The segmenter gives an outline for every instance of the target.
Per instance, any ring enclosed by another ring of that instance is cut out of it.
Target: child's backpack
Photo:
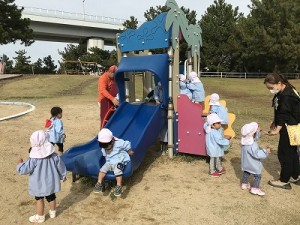
[[[52,126],[53,125],[51,119],[46,119],[45,126],[45,128],[50,129]]]

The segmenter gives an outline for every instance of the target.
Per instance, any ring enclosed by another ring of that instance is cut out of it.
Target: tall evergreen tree
[[[76,61],[85,54],[86,54],[87,50],[86,52],[87,45],[82,43],[79,43],[79,45],[69,44],[64,49],[64,51],[60,51],[58,52],[62,57],[64,61],[70,60],[72,61]]]
[[[15,60],[15,66],[13,72],[13,73],[22,74],[28,74],[32,73],[32,68],[30,64],[30,56],[26,56],[27,52],[24,50],[20,50],[15,52],[17,55],[18,56],[12,58]]]
[[[46,74],[52,74],[56,73],[57,66],[54,64],[54,60],[52,59],[51,55],[47,55],[49,56],[43,58],[43,65],[44,63],[43,69],[43,73]]]
[[[43,74],[43,62],[41,58],[37,58],[39,59],[33,64],[34,68],[34,73],[37,74]]]
[[[25,44],[25,46],[28,46],[33,43],[33,30],[29,28],[30,20],[25,18],[21,18],[22,14],[23,8],[19,9],[15,3],[14,5],[14,0],[1,0],[0,3],[0,44],[3,44],[14,43],[18,40],[20,40],[21,44]]]
[[[235,53],[237,50],[237,44],[235,35],[236,33],[238,20],[242,17],[242,14],[238,12],[238,7],[234,8],[229,4],[225,3],[225,0],[215,0],[213,5],[209,6],[200,21],[200,26],[202,29],[203,45],[201,55],[201,67],[208,67],[212,71],[228,71],[232,70],[234,64],[234,60],[236,56]]]
[[[133,17],[135,16],[130,16],[130,19],[125,21],[122,25],[126,28],[135,29],[137,28],[138,22],[137,18]]]
[[[241,58],[243,66],[249,71],[260,71],[267,72],[276,70],[283,72],[294,72],[300,64],[300,2],[292,0],[252,0],[252,3],[250,15],[240,23],[238,36],[243,40],[241,46],[243,50],[241,53]]]

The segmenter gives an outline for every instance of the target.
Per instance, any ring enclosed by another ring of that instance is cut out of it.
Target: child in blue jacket
[[[49,141],[49,134],[42,130],[40,130],[33,132],[30,138],[31,147],[30,150],[29,157],[24,163],[22,158],[17,159],[17,172],[22,175],[29,174],[29,195],[35,196],[37,213],[29,218],[29,221],[33,223],[41,223],[45,221],[44,202],[45,197],[50,206],[49,215],[51,219],[56,217],[56,193],[61,190],[60,180],[66,181],[66,169],[65,165],[58,155],[55,153],[53,145]]]
[[[179,82],[180,94],[184,94],[187,95],[190,100],[192,99],[192,93],[187,87],[187,80],[185,75],[183,74],[179,74]]]
[[[48,130],[50,136],[49,140],[53,145],[57,145],[58,146],[58,150],[60,154],[63,154],[64,148],[64,142],[66,137],[62,120],[62,108],[58,107],[53,107],[50,112],[51,114],[51,124]]]
[[[204,88],[202,83],[198,77],[196,72],[191,72],[189,75],[188,80],[189,78],[189,84],[188,82],[187,87],[192,93],[192,101],[196,103],[200,103],[203,104],[205,100],[205,93]]]
[[[205,138],[206,142],[206,147],[207,155],[210,156],[210,173],[209,171],[210,176],[215,177],[219,177],[220,175],[225,173],[225,169],[226,168],[222,167],[221,161],[221,157],[224,156],[224,151],[229,145],[229,141],[230,137],[224,137],[223,132],[221,125],[222,120],[219,118],[217,114],[213,113],[207,116],[207,121],[204,125],[204,127],[206,134]]]
[[[220,104],[219,99],[219,95],[217,93],[213,93],[212,95],[211,93],[209,104],[211,108],[210,109],[210,113],[216,113],[219,117],[219,118],[223,120],[221,123],[223,125],[228,125],[228,112],[227,108],[226,108]]]
[[[98,135],[99,148],[100,146],[102,153],[106,160],[106,162],[100,169],[98,176],[98,181],[95,186],[94,193],[101,193],[103,183],[102,183],[105,176],[108,171],[113,171],[117,181],[117,185],[114,191],[114,196],[120,196],[122,192],[122,178],[124,166],[130,161],[130,155],[134,153],[131,149],[131,142],[127,141],[114,137],[111,131],[106,128],[102,128]]]
[[[261,196],[266,194],[260,188],[261,175],[263,166],[261,160],[267,157],[271,150],[270,148],[262,149],[258,146],[257,141],[260,137],[260,128],[256,122],[250,122],[252,123],[246,124],[242,127],[241,132],[242,136],[241,141],[242,146],[241,151],[241,168],[243,172],[242,182],[241,186],[241,190],[250,189],[250,193]],[[252,174],[254,177],[254,181],[252,187],[248,181],[249,177]]]

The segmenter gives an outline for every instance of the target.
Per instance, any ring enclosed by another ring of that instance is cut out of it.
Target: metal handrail
[[[126,20],[124,19],[108,17],[102,16],[92,15],[77,13],[68,12],[57,10],[45,9],[41,8],[29,7],[23,7],[24,9],[22,13],[24,14],[22,15],[32,15],[49,17],[54,18],[67,19],[81,21],[91,22],[109,24],[118,25],[122,26],[122,25]]]

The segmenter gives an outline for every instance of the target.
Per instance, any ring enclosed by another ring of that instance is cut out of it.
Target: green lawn
[[[221,99],[226,99],[228,111],[236,114],[236,120],[233,125],[234,128],[239,136],[239,129],[246,123],[253,121],[255,121],[259,123],[263,129],[267,129],[273,115],[273,110],[271,106],[272,94],[266,89],[262,79],[216,78],[210,78],[206,77],[201,79],[205,87],[206,95],[209,95],[215,92],[219,94]],[[47,98],[56,98],[64,96],[71,101],[77,100],[75,101],[78,103],[87,99],[97,99],[97,85],[98,77],[78,75],[41,75],[37,76],[30,76],[13,80],[0,82],[0,92],[1,100],[33,100]],[[142,92],[142,80],[139,78],[136,79],[136,88],[137,96],[140,96]],[[300,80],[291,80],[291,83],[300,91]]]

